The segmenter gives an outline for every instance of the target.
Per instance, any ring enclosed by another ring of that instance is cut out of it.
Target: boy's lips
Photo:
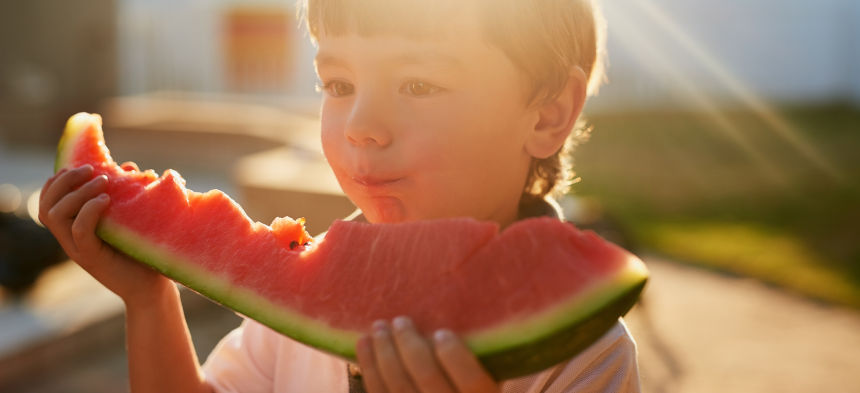
[[[352,176],[352,180],[357,184],[367,188],[383,188],[394,184],[398,182],[404,178],[392,176],[390,177],[366,176]]]

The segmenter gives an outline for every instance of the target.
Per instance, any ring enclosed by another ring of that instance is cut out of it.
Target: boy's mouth
[[[403,179],[402,178],[390,177],[359,176],[353,176],[352,178],[354,182],[362,186],[370,188],[384,187],[385,186],[391,185]]]

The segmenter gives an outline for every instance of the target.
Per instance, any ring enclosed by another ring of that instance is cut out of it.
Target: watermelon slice
[[[240,206],[219,190],[200,193],[187,190],[180,175],[170,169],[159,177],[152,171],[124,170],[113,161],[104,143],[100,116],[81,112],[70,118],[60,141],[55,170],[91,164],[97,174],[108,175],[111,201],[100,222],[96,233],[109,244],[180,283],[232,309],[294,339],[347,359],[354,359],[356,341],[374,321],[407,314],[424,334],[445,327],[460,335],[492,375],[501,380],[535,372],[572,357],[604,334],[635,302],[647,279],[647,270],[638,258],[592,233],[552,218],[537,218],[520,221],[500,232],[497,224],[459,218],[396,224],[372,224],[336,221],[324,237],[314,239],[305,232],[302,219],[278,218],[269,226],[249,219]]]

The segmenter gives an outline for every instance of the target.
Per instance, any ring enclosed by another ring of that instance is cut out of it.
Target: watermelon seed
[[[295,240],[290,243],[290,249],[293,250],[297,247],[299,246],[299,245],[298,241],[295,241]]]

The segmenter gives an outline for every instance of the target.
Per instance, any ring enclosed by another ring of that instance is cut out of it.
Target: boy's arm
[[[126,306],[127,341],[131,387],[133,392],[212,392],[203,380],[188,332],[176,286],[165,277],[118,252],[96,237],[95,230],[100,217],[110,202],[106,192],[108,179],[103,176],[94,177],[93,166],[86,165],[72,170],[61,170],[47,181],[42,190],[39,203],[39,218],[57,239],[69,256],[98,281],[121,298]]]
[[[126,302],[126,338],[129,368],[129,379],[132,393],[167,392],[212,393],[213,389],[204,379],[185,320],[179,294],[175,285],[171,283],[166,287],[158,289],[157,293],[147,299],[145,303],[134,304]]]

